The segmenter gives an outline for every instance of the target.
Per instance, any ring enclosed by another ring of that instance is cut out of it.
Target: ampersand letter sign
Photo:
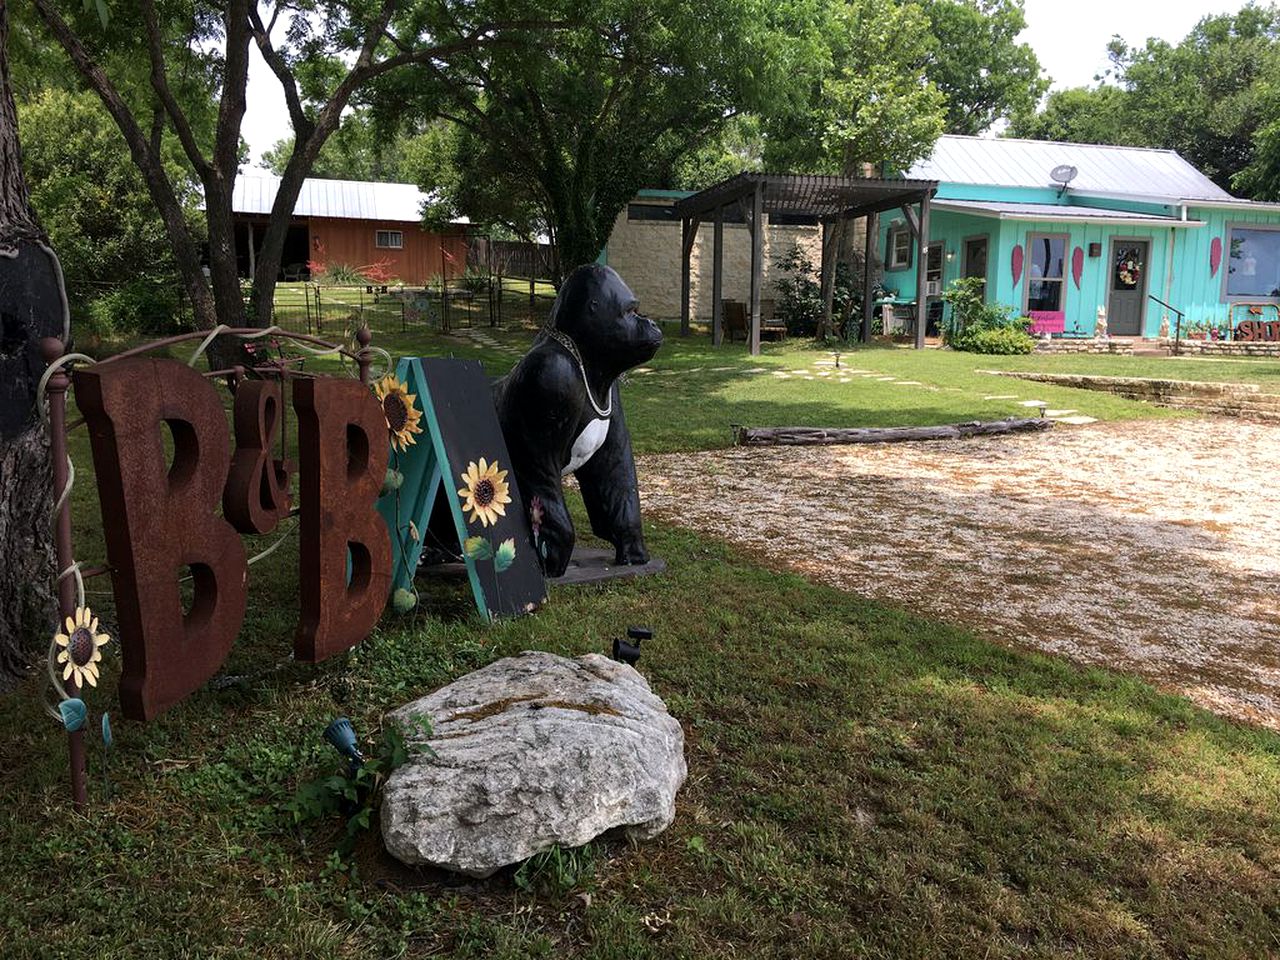
[[[245,381],[236,390],[234,405],[234,420],[236,447],[223,497],[224,515],[242,534],[263,534],[271,532],[290,511],[289,479],[296,468],[292,461],[272,458],[272,448],[279,434],[282,393],[280,384],[264,381]]]
[[[108,557],[111,566],[124,665],[119,694],[125,716],[147,721],[189,695],[216,672],[229,652],[245,614],[247,568],[244,548],[233,526],[216,514],[228,473],[230,454],[227,421],[216,390],[196,371],[171,359],[132,358],[76,372],[76,398],[90,430]],[[185,611],[180,580],[190,572],[191,602]],[[173,440],[172,464],[166,462],[165,426]]]

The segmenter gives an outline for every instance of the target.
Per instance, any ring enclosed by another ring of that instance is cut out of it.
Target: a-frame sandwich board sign
[[[477,608],[485,620],[529,612],[546,600],[545,582],[531,543],[528,514],[516,480],[493,402],[490,382],[478,361],[412,357],[399,360],[396,375],[423,414],[415,444],[391,451],[390,467],[401,475],[400,485],[382,496],[376,504],[391,533],[393,557],[393,589],[414,590],[413,581],[427,537],[464,562]],[[490,486],[506,484],[510,503],[500,504],[502,510],[464,512],[459,490],[486,467]],[[499,479],[495,469],[506,473]]]

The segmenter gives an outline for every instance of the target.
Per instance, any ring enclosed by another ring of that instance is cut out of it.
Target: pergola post
[[[749,347],[751,355],[758,355],[760,351],[761,305],[761,286],[763,267],[763,202],[764,186],[763,181],[757,181],[754,190],[751,219],[751,267],[750,290],[750,336]]]
[[[715,347],[722,343],[723,333],[723,303],[722,299],[723,279],[723,206],[718,206],[715,211],[713,238],[712,340]]]
[[[821,244],[820,293],[822,301],[822,320],[820,326],[820,335],[825,336],[831,334],[833,311],[834,287],[836,264],[840,242],[837,229],[843,226],[843,219],[824,218],[821,223]]]
[[[682,273],[681,296],[681,325],[680,332],[681,336],[688,336],[690,332],[691,292],[691,254],[700,220],[696,218],[684,217],[682,221]]]
[[[871,339],[874,312],[873,289],[875,272],[874,267],[878,244],[878,213],[872,212],[865,215],[866,225],[864,252],[864,267],[862,317],[860,339],[861,343],[869,343]]]
[[[927,318],[927,264],[929,237],[930,198],[927,193],[920,199],[920,207],[917,242],[917,300],[915,342],[915,349],[923,349],[925,345],[925,334]]]

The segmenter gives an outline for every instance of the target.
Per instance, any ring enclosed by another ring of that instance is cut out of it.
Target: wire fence
[[[272,322],[290,332],[340,338],[365,325],[375,334],[405,333],[414,331],[447,333],[457,328],[541,326],[554,303],[554,290],[548,282],[520,277],[492,275],[483,278],[469,277],[465,287],[458,281],[417,286],[378,284],[331,286],[305,282],[279,283],[275,290]],[[74,327],[82,335],[111,340],[141,335],[162,336],[196,328],[192,307],[176,280],[154,289],[130,291],[126,300],[118,285],[69,281],[67,287]]]

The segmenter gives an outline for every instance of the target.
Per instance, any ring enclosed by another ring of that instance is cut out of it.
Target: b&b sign
[[[392,550],[387,527],[375,508],[390,457],[382,409],[362,381],[331,377],[292,379],[292,404],[297,417],[298,464],[274,456],[283,413],[283,389],[277,381],[245,381],[236,392],[233,417],[236,446],[232,454],[227,420],[217,388],[192,368],[170,359],[139,357],[77,370],[75,395],[90,431],[124,663],[119,695],[125,716],[148,720],[186,697],[216,673],[228,655],[246,612],[248,565],[241,534],[268,534],[291,512],[290,475],[299,472],[300,619],[293,642],[296,659],[315,663],[353,646],[369,633],[384,607],[391,581]],[[190,575],[189,597],[184,609],[180,571]],[[172,437],[172,460],[166,456],[165,425]]]

